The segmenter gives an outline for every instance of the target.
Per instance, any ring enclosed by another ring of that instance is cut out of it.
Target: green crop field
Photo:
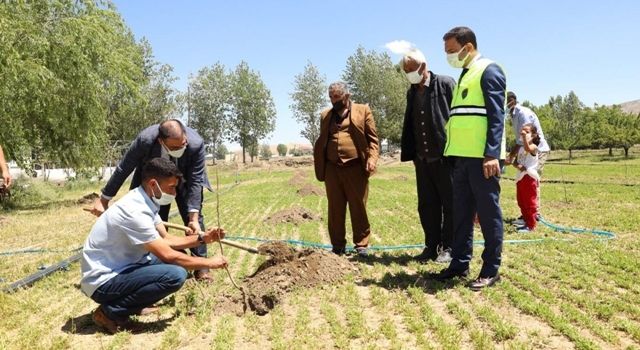
[[[506,224],[505,240],[545,239],[538,243],[504,245],[502,283],[476,294],[465,287],[465,281],[438,283],[425,276],[444,267],[433,262],[423,266],[408,259],[420,250],[377,251],[367,260],[350,258],[358,269],[341,283],[296,290],[267,315],[223,313],[216,296],[236,293],[223,270],[214,272],[215,283],[198,287],[190,281],[178,293],[162,302],[161,313],[138,318],[149,325],[145,333],[108,335],[93,327],[90,314],[97,305],[78,290],[79,263],[14,293],[0,293],[0,349],[135,349],[146,348],[171,349],[314,349],[318,348],[369,349],[640,349],[640,158],[606,157],[606,151],[575,152],[571,162],[563,152],[554,152],[546,167],[542,187],[542,214],[548,222],[564,226],[600,229],[616,233],[615,240],[601,241],[592,235],[559,233],[541,224],[535,233],[522,235]],[[220,220],[228,235],[328,243],[326,196],[300,196],[290,181],[295,176],[304,176],[304,182],[318,186],[311,167],[292,168],[266,165],[242,168],[220,166]],[[74,254],[71,250],[81,246],[95,219],[73,201],[87,193],[99,190],[99,184],[78,184],[62,187],[34,184],[45,196],[42,203],[17,205],[11,210],[0,211],[0,253],[29,248],[50,250],[38,253],[8,254],[0,256],[0,288]],[[420,244],[424,241],[417,215],[415,178],[412,165],[384,158],[370,184],[369,210],[373,246]],[[233,277],[238,281],[254,272],[264,258],[232,248],[225,248]],[[296,206],[303,207],[325,219],[298,224],[265,224],[270,214]],[[520,215],[515,200],[514,168],[510,168],[503,179],[501,199],[505,220]],[[216,225],[216,196],[207,192],[204,208],[205,222]],[[479,273],[481,245],[475,246],[472,277]],[[218,245],[210,245],[210,254],[219,254]],[[210,179],[215,183],[215,168],[209,168]],[[636,146],[630,154],[639,154]],[[476,227],[476,239],[482,238]]]

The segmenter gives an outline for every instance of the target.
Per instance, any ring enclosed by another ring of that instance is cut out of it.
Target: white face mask
[[[158,183],[156,182],[155,184],[157,188],[160,192],[161,194],[160,198],[155,197],[155,192],[152,188],[152,194],[153,194],[151,198],[157,205],[162,206],[167,205],[172,203],[175,198],[175,195],[171,195],[163,192],[160,187]]]
[[[163,141],[162,144],[168,154],[172,157],[176,158],[180,158],[184,153],[186,149],[186,146],[183,147],[177,150],[169,150],[164,143]]]
[[[466,48],[462,47],[459,51],[455,53],[451,53],[447,54],[447,60],[450,65],[454,68],[462,68],[464,65],[464,63],[467,58],[469,53],[466,55],[461,59],[458,58],[460,53]]]
[[[405,73],[408,80],[411,84],[418,84],[422,81],[423,77],[423,75],[418,72],[420,69],[420,65],[417,70],[407,73]]]

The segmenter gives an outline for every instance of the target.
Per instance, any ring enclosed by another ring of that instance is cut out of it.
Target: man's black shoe
[[[337,255],[341,256],[345,254],[346,252],[345,248],[334,248],[336,247],[332,248],[332,252]]]
[[[470,283],[469,284],[469,288],[474,291],[478,291],[484,288],[493,286],[495,283],[499,282],[501,278],[499,274],[494,275],[496,276],[490,277],[479,277],[475,280]]]
[[[420,263],[426,263],[429,261],[435,261],[438,256],[438,255],[437,251],[432,251],[431,252],[429,248],[424,248],[424,250],[419,254],[413,257],[414,260]]]
[[[449,268],[447,268],[442,270],[438,273],[434,273],[429,275],[430,278],[440,281],[444,281],[455,278],[456,277],[461,277],[465,278],[469,275],[469,271],[468,269],[461,271],[453,270]]]

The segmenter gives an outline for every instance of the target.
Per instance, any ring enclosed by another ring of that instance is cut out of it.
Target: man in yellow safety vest
[[[477,278],[468,285],[473,290],[479,290],[493,285],[501,279],[498,272],[501,262],[503,231],[502,211],[499,204],[500,186],[499,182],[501,165],[505,158],[505,137],[504,128],[506,88],[505,74],[499,65],[488,59],[481,56],[477,49],[477,42],[474,32],[466,27],[455,27],[445,34],[443,38],[449,64],[455,68],[463,68],[453,95],[449,120],[446,125],[447,139],[444,155],[451,158],[454,164],[453,177],[453,221],[454,241],[451,261],[449,267],[431,276],[438,280],[447,280],[456,277],[466,277],[469,273],[469,264],[472,256],[474,216],[477,212],[485,242],[485,248],[482,254],[483,266]]]

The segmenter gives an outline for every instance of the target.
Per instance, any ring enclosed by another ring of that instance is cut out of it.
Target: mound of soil
[[[320,216],[312,213],[308,210],[304,208],[300,207],[295,207],[279,211],[268,217],[264,221],[271,224],[288,223],[298,224],[307,221],[312,221],[323,220]]]
[[[407,181],[408,179],[408,177],[404,175],[400,175],[395,177],[392,179],[399,181]]]
[[[325,191],[321,188],[317,186],[310,184],[306,184],[301,187],[301,188],[297,190],[297,194],[301,196],[316,195],[320,196],[324,195]]]
[[[100,197],[101,196],[97,193],[93,192],[86,195],[76,201],[77,204],[92,204],[96,199]]]
[[[247,294],[248,306],[252,311],[259,315],[263,315],[267,313],[283,300],[285,296],[295,288],[303,287],[308,288],[333,283],[342,279],[349,273],[357,270],[351,262],[328,251],[317,249],[307,249],[297,250],[282,242],[270,242],[259,247],[259,251],[269,253],[273,257],[267,260],[259,267],[255,273],[244,280],[244,288]]]
[[[304,172],[298,171],[297,171],[288,182],[290,186],[298,187],[306,183],[306,176]]]
[[[7,217],[1,216],[0,217],[0,226],[2,226],[4,224],[9,222],[9,219]]]

